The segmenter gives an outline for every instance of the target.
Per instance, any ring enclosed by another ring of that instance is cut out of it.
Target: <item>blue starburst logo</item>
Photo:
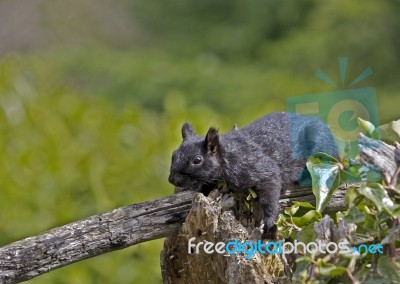
[[[375,125],[379,125],[379,119],[376,92],[375,88],[371,87],[355,88],[356,85],[373,74],[371,66],[366,68],[347,85],[346,80],[348,61],[347,57],[338,57],[340,77],[340,82],[336,82],[330,78],[327,74],[319,69],[316,71],[315,76],[322,81],[337,89],[330,92],[292,97],[289,97],[286,102],[287,111],[307,115],[316,116],[329,125],[335,137],[340,152],[343,152],[346,145],[350,146],[350,157],[354,157],[358,154],[357,140],[357,136],[361,129],[357,123],[357,117],[370,121]]]

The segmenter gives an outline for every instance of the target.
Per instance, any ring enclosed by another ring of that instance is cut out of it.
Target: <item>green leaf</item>
[[[294,216],[296,212],[297,212],[300,207],[299,204],[294,203],[293,205],[288,208],[287,207],[284,211],[287,215],[292,216]]]
[[[392,215],[398,218],[399,220],[400,218],[400,205],[396,204],[394,210],[392,211]]]
[[[371,275],[369,278],[361,282],[363,284],[392,284],[395,283],[391,281],[384,277],[382,277],[378,275]]]
[[[400,142],[400,120],[396,120],[398,121],[393,121],[387,124],[379,126],[378,128],[380,132],[381,135],[381,139],[386,142],[392,144],[396,141]]]
[[[377,220],[375,216],[370,214],[365,214],[365,219],[362,225],[363,225],[363,229],[359,228],[359,233],[361,234],[357,236],[361,238],[363,237],[360,235],[364,233],[368,235],[365,235],[366,239],[367,238],[378,235],[382,232],[378,231],[379,225],[379,220]]]
[[[297,264],[298,263],[303,262],[309,263],[312,263],[313,262],[312,258],[311,258],[307,256],[302,256],[304,257],[299,257],[295,260]]]
[[[384,239],[381,242],[382,245],[386,245],[398,240],[398,237],[400,233],[400,225],[399,225],[395,227],[390,229],[389,230],[386,235]]]
[[[298,216],[300,214],[304,214],[310,210],[308,209],[314,209],[315,207],[311,204],[307,202],[305,202],[293,201],[291,207],[287,208],[284,210],[285,214],[286,214],[290,216],[294,216],[297,212]],[[299,211],[299,209],[303,209],[301,210]]]
[[[362,179],[362,172],[360,171],[366,170],[365,166],[361,165],[350,165],[346,170],[346,171],[348,174],[347,180],[350,181],[355,181],[355,182],[363,180]]]
[[[323,162],[334,164],[340,164],[340,162],[334,157],[330,155],[325,153],[320,152],[315,154],[311,156],[310,156],[309,160],[310,160],[316,163],[324,161]]]
[[[378,211],[382,211],[384,209],[388,210],[390,214],[395,208],[394,203],[387,193],[385,189],[383,188],[381,184],[375,183],[371,184],[363,185],[360,189],[360,193],[366,197],[368,199],[374,203],[377,208]]]
[[[314,210],[311,210],[301,217],[292,217],[291,219],[293,224],[294,224],[299,227],[303,227],[305,225],[315,221],[320,220],[322,216],[321,213],[318,212]]]
[[[317,153],[309,158],[307,163],[307,167],[309,171],[312,178],[312,189],[314,194],[316,198],[316,209],[318,212],[322,212],[328,203],[334,192],[340,185],[343,179],[343,175],[341,175],[341,166],[340,162],[333,157],[327,154],[323,153]]]
[[[357,273],[357,279],[362,282],[360,283],[365,283],[365,281],[369,276],[372,272],[370,265],[362,264],[364,265],[361,265]]]
[[[352,206],[348,211],[345,217],[345,218],[346,223],[360,223],[365,221],[366,215],[357,208],[356,206]]]
[[[371,122],[358,118],[357,121],[363,131],[368,137],[378,140],[380,137],[378,130],[375,127]]]
[[[247,190],[249,191],[249,195],[247,195],[246,200],[251,202],[253,200],[257,198],[257,194],[253,189],[249,188]]]
[[[334,264],[324,262],[322,259],[318,259],[317,265],[319,270],[319,272],[321,275],[333,277],[341,275],[347,272],[347,269],[344,267],[333,265]]]
[[[309,257],[304,256],[306,257],[301,257],[297,259],[296,260],[295,270],[293,274],[293,283],[306,283],[307,279],[309,278],[308,275],[308,274],[310,263],[312,263],[312,259]]]
[[[356,187],[351,187],[346,190],[345,197],[346,202],[349,206],[353,205],[354,200],[359,196],[359,192]]]
[[[378,261],[377,270],[380,275],[396,283],[400,283],[400,265],[399,265],[388,257],[389,256],[383,255],[381,255]]]
[[[307,244],[308,243],[316,241],[317,235],[314,228],[314,223],[310,223],[302,228],[302,231],[298,234],[299,235],[295,238],[299,241]]]
[[[257,198],[257,194],[253,189],[249,188],[249,191],[251,195],[253,198],[253,199]]]
[[[314,207],[311,203],[307,202],[293,201],[293,204],[295,204],[299,206],[300,207],[304,208],[315,209],[315,205]]]

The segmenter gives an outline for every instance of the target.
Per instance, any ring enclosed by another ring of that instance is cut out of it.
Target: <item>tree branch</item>
[[[81,260],[130,246],[139,243],[167,236],[177,231],[180,227],[191,207],[192,199],[196,192],[187,191],[178,194],[155,200],[126,206],[101,214],[97,215],[60,227],[51,230],[40,235],[24,239],[0,248],[0,283],[16,283],[27,280],[55,269]]]
[[[383,179],[387,185],[395,185],[394,182],[397,182],[398,170],[400,166],[400,150],[397,143],[395,148],[395,146],[389,145],[379,140],[375,140],[371,139],[360,133],[359,136],[359,151],[360,161],[365,165],[372,169],[382,173]]]
[[[0,248],[0,283],[16,283],[27,280],[63,266],[85,259],[147,241],[172,235],[179,230],[191,207],[193,197],[198,193],[186,191],[156,200],[126,206],[53,229],[40,235],[24,239]],[[280,201],[282,209],[291,205],[291,199],[315,203],[315,199],[310,188],[287,191]],[[331,211],[341,210],[344,206],[344,190],[337,190],[326,210]]]

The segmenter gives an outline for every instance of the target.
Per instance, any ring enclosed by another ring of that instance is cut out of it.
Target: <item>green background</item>
[[[337,56],[349,57],[347,80],[351,81],[370,65],[375,74],[353,87],[374,87],[377,92],[380,121],[384,124],[399,117],[400,1],[285,1],[193,0],[113,1],[109,0],[65,1],[38,0],[26,1],[1,0],[0,5],[0,246],[82,218],[121,206],[153,199],[171,194],[174,188],[167,181],[171,151],[180,144],[180,125],[187,120],[192,122],[199,133],[204,134],[211,124],[225,133],[236,123],[240,127],[269,112],[285,110],[286,97],[338,91],[314,77],[315,70],[321,69],[336,82],[340,80]],[[34,279],[30,283],[161,283],[159,262],[162,240],[156,240],[73,264]]]

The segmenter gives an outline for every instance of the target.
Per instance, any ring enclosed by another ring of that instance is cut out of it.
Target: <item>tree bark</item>
[[[396,143],[396,146],[389,145],[382,141],[378,140],[374,140],[369,138],[362,134],[359,134],[359,152],[360,160],[363,164],[372,169],[382,174],[383,179],[387,185],[396,185],[399,173],[400,161],[400,144]]]
[[[27,280],[57,268],[88,258],[143,242],[164,237],[176,232],[180,227],[190,209],[194,192],[187,191],[174,195],[151,201],[126,206],[54,229],[37,236],[31,237],[25,239],[0,248],[0,283],[16,283]]]

